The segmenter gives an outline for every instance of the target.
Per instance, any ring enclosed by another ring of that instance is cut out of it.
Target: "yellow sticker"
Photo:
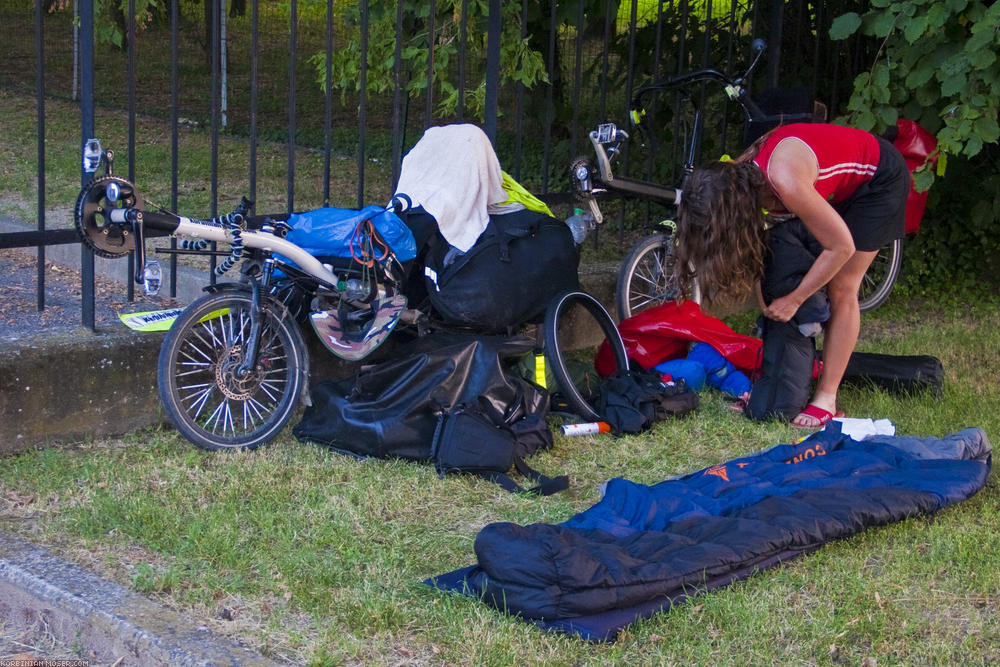
[[[183,307],[169,309],[136,313],[120,314],[119,318],[125,326],[133,330],[146,332],[165,331],[169,330],[172,325],[183,311]],[[224,308],[208,313],[198,321],[202,322],[220,317],[230,312],[230,308]]]
[[[131,329],[138,331],[167,331],[179,315],[183,312],[183,308],[173,308],[164,310],[136,313],[122,314],[119,317],[123,324]]]

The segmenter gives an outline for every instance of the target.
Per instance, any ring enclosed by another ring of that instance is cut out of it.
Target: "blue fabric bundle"
[[[698,362],[687,359],[676,359],[660,363],[653,368],[660,373],[670,375],[675,381],[683,379],[689,389],[696,392],[702,389],[706,381],[706,370],[703,364]]]
[[[727,360],[708,343],[699,342],[694,345],[688,355],[687,360],[699,363],[704,367],[706,375],[706,381],[709,386],[716,388],[733,397],[738,397],[751,390],[751,383],[748,377]]]

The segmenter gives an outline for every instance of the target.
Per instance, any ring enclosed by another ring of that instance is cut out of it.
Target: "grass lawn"
[[[296,441],[288,431],[269,445],[251,453],[205,453],[168,430],[138,432],[121,439],[71,443],[0,460],[0,528],[18,533],[280,660],[296,664],[686,664],[955,664],[1000,662],[1000,495],[994,475],[984,490],[966,502],[940,512],[863,533],[639,623],[608,644],[596,645],[542,631],[469,599],[446,595],[419,584],[422,579],[473,563],[474,537],[487,522],[560,522],[598,501],[600,483],[615,476],[651,483],[802,436],[786,424],[753,424],[727,409],[721,394],[704,392],[701,407],[687,418],[661,423],[643,436],[557,438],[555,448],[530,460],[541,472],[571,474],[571,490],[548,498],[514,496],[483,480],[457,476],[439,479],[431,466],[393,461],[359,461]],[[902,434],[940,436],[977,425],[998,442],[1000,303],[951,299],[934,302],[898,296],[863,320],[860,350],[939,356],[947,372],[944,396],[897,397],[871,389],[844,389],[841,406],[852,417],[890,417]],[[731,322],[745,331],[749,315]]]

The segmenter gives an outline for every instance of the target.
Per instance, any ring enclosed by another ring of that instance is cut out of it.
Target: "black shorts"
[[[898,150],[888,141],[879,137],[880,157],[876,172],[871,180],[859,187],[851,197],[836,205],[836,209],[846,222],[858,251],[872,251],[877,250],[904,235],[906,203],[911,187],[911,177],[904,159]]]

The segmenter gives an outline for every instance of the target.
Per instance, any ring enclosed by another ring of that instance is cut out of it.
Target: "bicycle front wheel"
[[[863,278],[859,291],[859,303],[861,312],[869,311],[879,306],[887,300],[901,269],[903,239],[896,239],[891,243],[881,248]]]
[[[675,257],[673,249],[674,237],[672,233],[658,233],[642,238],[632,249],[623,261],[619,271],[616,290],[617,311],[620,322],[645,309],[677,298],[678,294],[677,284],[674,275],[674,265]]]
[[[598,409],[599,388],[595,379],[590,374],[581,379],[574,369],[583,367],[593,369],[593,349],[601,339],[587,340],[581,338],[581,333],[593,330],[589,324],[596,322],[598,328],[610,345],[617,371],[624,371],[628,369],[627,353],[620,334],[611,316],[599,301],[584,291],[568,291],[557,296],[547,307],[544,323],[544,354],[560,392],[566,403],[575,414],[587,421],[595,421],[601,419]]]
[[[304,342],[297,327],[281,305],[267,298],[262,305],[260,333],[256,363],[247,373],[239,368],[249,351],[251,327],[251,296],[245,293],[224,292],[207,295],[193,302],[181,315],[168,332],[161,348],[158,363],[158,387],[166,414],[180,433],[198,447],[209,450],[232,449],[253,449],[269,441],[283,428],[295,408],[297,399],[305,383],[306,367]]]

